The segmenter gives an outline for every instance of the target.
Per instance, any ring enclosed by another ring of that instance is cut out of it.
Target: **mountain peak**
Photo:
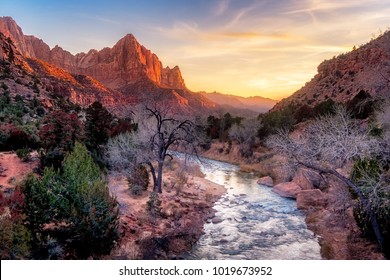
[[[179,89],[186,89],[179,67],[163,68],[162,64],[158,57],[139,43],[133,34],[129,33],[122,38],[111,48],[105,48],[100,51],[92,50],[86,53],[81,53],[74,55],[57,45],[52,49],[41,40],[33,36],[27,36],[23,34],[22,30],[11,17],[0,17],[0,30],[6,36],[12,39],[16,46],[25,57],[36,58],[57,66],[75,74],[87,75],[93,77],[112,89],[118,89],[142,80],[148,80],[164,88]]]
[[[26,43],[22,29],[19,27],[13,18],[8,16],[3,16],[5,17],[0,17],[0,32],[1,32],[7,37],[11,38],[15,45],[21,53],[25,56],[30,57],[34,57],[35,55],[34,51],[30,45]]]

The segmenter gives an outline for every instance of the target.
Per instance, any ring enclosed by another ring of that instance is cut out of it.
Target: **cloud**
[[[215,16],[220,16],[224,14],[229,8],[230,0],[220,0],[214,8],[212,13],[214,17]]]
[[[295,7],[294,5],[287,8],[293,8],[283,12],[283,14],[288,15],[302,13],[309,13],[323,11],[330,12],[336,10],[344,9],[349,8],[356,7],[361,5],[359,1],[320,1],[313,0],[309,1],[304,1],[296,2]]]
[[[203,89],[249,95],[260,94],[271,96],[276,93],[278,98],[292,93],[312,78],[316,73],[318,64],[324,60],[351,50],[353,45],[358,45],[369,41],[371,34],[387,26],[390,18],[389,0],[364,2],[354,1],[319,1],[313,0],[303,1],[299,0],[281,1],[232,1],[220,1],[213,9],[214,14],[219,16],[211,20],[206,16],[202,18],[181,19],[170,26],[159,27],[161,36],[170,38],[173,42],[167,59],[180,65],[182,70],[187,73],[186,80],[189,86],[196,85],[195,91]]]
[[[77,13],[77,17],[78,16],[85,19],[92,20],[100,22],[104,24],[119,25],[120,25],[120,22],[116,20],[115,20],[105,17],[98,15],[94,15],[83,13]]]

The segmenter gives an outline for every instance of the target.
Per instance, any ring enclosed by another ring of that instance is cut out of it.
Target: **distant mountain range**
[[[258,96],[246,97],[224,94],[216,92],[209,93],[205,92],[199,92],[204,96],[215,103],[228,108],[233,108],[252,111],[256,113],[265,113],[274,106],[278,102],[275,100]]]
[[[0,32],[4,35],[0,36],[0,58],[3,62],[2,67],[7,64],[8,70],[12,72],[13,78],[3,76],[1,82],[6,84],[13,94],[32,94],[32,84],[39,89],[43,96],[63,95],[73,102],[85,107],[97,99],[113,111],[119,111],[121,107],[134,105],[151,101],[164,104],[177,113],[203,115],[221,111],[244,116],[252,116],[272,110],[278,110],[292,104],[308,105],[312,107],[328,99],[344,103],[355,97],[359,92],[364,91],[375,98],[386,96],[390,93],[390,33],[386,32],[382,35],[366,44],[347,53],[322,62],[318,67],[318,73],[304,86],[289,97],[279,101],[261,97],[243,97],[219,93],[193,92],[187,88],[178,65],[172,68],[165,67],[156,55],[139,43],[133,35],[129,34],[120,39],[112,48],[107,47],[99,51],[92,50],[74,55],[58,46],[51,48],[39,38],[22,34],[22,30],[11,17],[0,17]],[[50,103],[48,99],[45,103]]]
[[[49,93],[62,94],[68,97],[73,102],[85,106],[97,100],[113,110],[126,105],[133,105],[145,102],[152,102],[163,103],[177,113],[194,114],[212,113],[217,110],[231,111],[235,113],[256,113],[271,108],[269,100],[264,99],[264,104],[260,105],[262,98],[258,99],[220,102],[214,100],[207,94],[196,93],[189,90],[186,86],[178,65],[173,68],[165,67],[155,54],[140,44],[133,35],[129,34],[120,39],[112,48],[107,47],[99,51],[92,50],[74,55],[58,46],[51,48],[40,39],[30,35],[24,35],[22,30],[11,17],[0,17],[0,31],[2,35],[3,45],[9,45],[11,53],[2,52],[2,57],[12,64],[15,53],[20,61],[19,67],[23,66],[25,71],[40,80],[41,91]],[[23,77],[18,77],[20,82]],[[15,89],[21,87],[15,85]],[[232,99],[231,95],[227,100]]]

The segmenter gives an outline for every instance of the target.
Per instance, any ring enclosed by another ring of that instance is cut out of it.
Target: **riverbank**
[[[267,176],[271,176],[276,183],[285,182],[291,179],[294,174],[287,167],[287,159],[274,153],[267,148],[260,146],[255,148],[251,157],[247,158],[240,155],[238,144],[234,143],[229,147],[228,143],[223,143],[214,140],[208,150],[202,151],[199,154],[203,157],[213,160],[216,160],[239,166],[241,171],[246,172],[253,173],[260,177]]]
[[[151,191],[146,191],[140,196],[131,195],[126,179],[119,176],[110,176],[109,180],[110,190],[118,201],[120,209],[119,232],[121,236],[117,246],[110,255],[110,259],[177,259],[182,254],[190,250],[192,246],[200,237],[203,233],[203,225],[214,217],[215,211],[212,206],[226,191],[225,187],[202,178],[200,172],[190,173],[178,177],[177,170],[171,169],[164,173],[163,193],[158,196],[161,201],[161,214],[153,216],[146,210]]]
[[[300,187],[307,188],[309,184],[311,189],[317,189],[317,193],[321,193],[322,199],[318,200],[304,197],[312,201],[304,209],[300,209],[306,216],[306,225],[318,237],[321,248],[321,256],[325,259],[384,259],[384,255],[379,252],[375,242],[366,237],[358,226],[354,218],[353,209],[356,202],[350,197],[347,186],[336,180],[332,176],[328,176],[321,186],[314,186],[308,183],[308,179],[300,172],[289,167],[287,159],[279,155],[271,153],[268,149],[258,149],[250,159],[244,159],[238,155],[238,147],[233,144],[229,154],[225,153],[227,144],[217,143],[213,143],[210,149],[201,155],[212,159],[219,160],[239,165],[241,171],[253,173],[260,177],[265,176],[271,176],[275,185],[279,183],[288,182],[296,182]]]

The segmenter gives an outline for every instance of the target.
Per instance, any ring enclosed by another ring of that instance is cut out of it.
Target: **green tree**
[[[87,149],[82,144],[76,143],[72,152],[64,158],[63,172],[49,168],[45,168],[43,177],[38,179],[31,175],[27,179],[23,188],[26,199],[25,210],[29,226],[35,234],[37,242],[43,242],[37,238],[41,235],[49,234],[44,226],[49,223],[57,224],[57,230],[67,232],[67,237],[73,240],[73,244],[80,257],[86,257],[93,255],[108,254],[114,245],[117,238],[118,212],[116,200],[110,195],[106,179],[102,175],[99,168],[94,162]]]
[[[86,111],[85,136],[85,142],[87,147],[91,150],[96,149],[101,145],[105,145],[108,139],[109,139],[110,133],[111,124],[113,120],[113,117],[101,103],[96,101],[88,107]]]

